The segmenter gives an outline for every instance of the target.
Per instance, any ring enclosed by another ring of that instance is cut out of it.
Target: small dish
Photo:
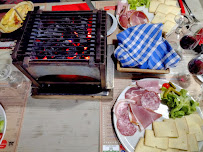
[[[108,31],[107,32],[107,36],[111,35],[116,29],[117,27],[117,21],[115,17],[115,15],[114,17],[111,13],[107,12],[108,17],[107,15],[108,20],[106,21],[108,21],[107,24]]]

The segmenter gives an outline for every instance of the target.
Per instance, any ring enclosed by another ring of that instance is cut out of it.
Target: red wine
[[[203,61],[199,60],[201,59],[195,58],[197,59],[192,59],[188,64],[188,68],[190,73],[194,74],[199,75],[203,74]]]
[[[195,38],[191,36],[185,35],[187,36],[182,37],[180,41],[180,46],[184,49],[194,49],[195,45],[196,47],[197,42]]]

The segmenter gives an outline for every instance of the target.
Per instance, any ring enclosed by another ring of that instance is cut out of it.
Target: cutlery
[[[178,0],[179,4],[181,8],[181,13],[184,14],[185,14],[185,11],[184,6],[182,0]]]
[[[182,0],[182,1],[184,4],[190,16],[193,18],[194,22],[198,22],[200,21],[196,19],[196,18],[192,13],[192,12],[188,6],[185,0]]]

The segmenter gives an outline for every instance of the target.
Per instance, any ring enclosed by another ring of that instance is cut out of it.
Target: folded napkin
[[[90,9],[86,3],[78,3],[80,4],[75,4],[61,5],[52,6],[52,11],[75,11],[86,10],[90,10]]]
[[[162,36],[162,32],[163,24],[159,23],[161,24],[143,24],[132,27],[129,28],[122,32],[117,35],[118,42],[118,46],[114,52],[115,57],[119,60],[123,68],[124,67],[137,67],[143,69],[156,69],[158,70],[176,66],[176,65],[180,59],[180,58],[173,48],[170,45]]]

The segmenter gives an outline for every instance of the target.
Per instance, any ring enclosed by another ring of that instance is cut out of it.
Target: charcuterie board
[[[139,131],[141,130],[137,130],[134,135],[130,136],[126,136],[122,135],[118,129],[117,124],[117,118],[114,112],[113,117],[113,122],[116,134],[119,140],[123,146],[124,146],[126,150],[130,152],[134,152],[136,146],[141,137],[144,137],[145,131],[146,130]],[[169,119],[169,115],[168,108],[166,105],[160,104],[159,109],[154,111],[157,113],[162,114],[162,115],[163,116],[156,120],[157,121],[162,121],[164,119]],[[122,99],[125,99],[125,93],[131,88],[136,86],[136,83],[134,82],[129,86],[124,89],[117,99],[115,103],[117,102]],[[146,81],[151,80],[158,80],[159,82],[160,87],[161,87],[163,83],[168,83],[168,81],[167,80],[159,79],[141,79]],[[203,118],[203,116],[200,108],[198,106],[197,108],[197,113],[201,116],[199,117]],[[198,142],[199,146],[199,149],[201,149],[203,145],[203,142]],[[179,86],[175,84],[177,90],[180,90],[183,89]],[[152,129],[152,124],[145,128],[148,129]],[[114,104],[114,105],[115,106],[117,104]],[[192,96],[191,98],[193,99]]]

